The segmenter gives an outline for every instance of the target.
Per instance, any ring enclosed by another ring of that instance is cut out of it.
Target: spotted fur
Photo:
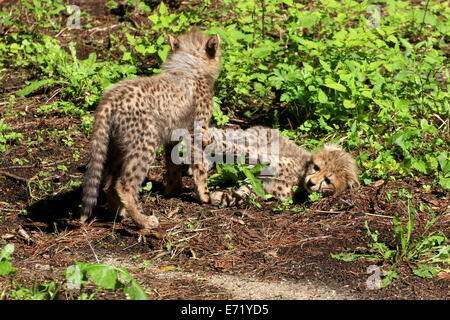
[[[218,151],[225,153],[230,151],[236,154],[244,154],[247,160],[251,155],[259,154],[259,159],[267,159],[259,162],[269,162],[273,174],[261,174],[256,177],[262,180],[265,193],[271,195],[280,200],[285,200],[294,196],[293,186],[297,186],[299,190],[305,190],[309,192],[318,192],[326,194],[338,194],[350,188],[355,188],[359,187],[357,166],[351,155],[338,146],[329,144],[311,154],[272,130],[258,126],[240,132],[242,138],[230,144],[225,137],[225,130],[213,128],[209,130]],[[250,185],[244,185],[237,190],[217,191],[211,193],[211,204],[227,206],[239,204],[247,197],[253,193]],[[248,134],[255,135],[255,134],[269,137],[269,142],[267,154],[261,154],[260,144],[250,146],[242,141],[248,141]],[[278,155],[270,154],[270,145],[278,140]]]
[[[199,31],[194,30],[178,36],[168,36],[172,51],[166,62],[162,66],[162,72],[154,76],[122,81],[105,92],[96,111],[90,151],[90,157],[83,183],[83,191],[81,221],[84,222],[89,218],[98,198],[100,184],[103,180],[109,208],[124,217],[130,217],[140,228],[156,228],[159,223],[157,217],[144,215],[141,211],[138,199],[138,189],[143,181],[154,158],[157,147],[163,144],[168,151],[172,145],[171,134],[175,129],[185,128],[192,132],[195,120],[202,124],[202,130],[206,131],[212,110],[213,87],[220,69],[220,40],[218,36],[209,36]],[[198,197],[203,203],[210,200],[206,183],[207,173],[202,163],[193,165],[194,180]],[[168,172],[172,172],[174,166],[170,158],[170,152],[166,152],[166,161]],[[165,190],[169,193],[179,187],[175,180],[171,185],[167,185]]]

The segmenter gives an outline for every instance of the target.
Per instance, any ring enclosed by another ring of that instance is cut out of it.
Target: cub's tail
[[[95,118],[93,134],[90,149],[90,158],[85,175],[84,175],[82,195],[81,223],[84,223],[88,220],[97,202],[98,194],[104,166],[107,157],[111,123],[110,119],[111,111],[111,107],[108,102],[104,102],[102,101],[98,107]]]

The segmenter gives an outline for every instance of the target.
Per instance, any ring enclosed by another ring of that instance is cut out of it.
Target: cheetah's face
[[[339,147],[332,145],[325,145],[324,149],[322,149],[312,154],[312,158],[307,170],[304,185],[308,192],[318,192],[331,195],[332,194],[338,194],[348,189],[355,188],[359,186],[357,170],[356,164],[350,154],[344,151]]]

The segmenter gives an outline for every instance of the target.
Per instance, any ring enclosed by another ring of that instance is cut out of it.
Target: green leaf
[[[8,275],[13,273],[16,271],[10,262],[6,261],[0,261],[0,276],[4,275]]]
[[[437,254],[432,257],[431,257],[429,261],[432,263],[441,262],[445,263],[450,264],[450,245],[448,245],[446,246],[438,247],[437,250],[438,250]]]
[[[427,172],[427,165],[425,161],[421,160],[416,160],[414,157],[412,160],[411,166],[416,170],[424,174],[428,173]]]
[[[163,62],[165,62],[167,58],[168,54],[170,50],[170,46],[166,45],[165,45],[159,50],[158,51],[158,55]]]
[[[385,287],[391,284],[393,279],[398,278],[399,275],[397,271],[393,270],[383,270],[382,272],[384,277],[383,278],[382,282],[382,286]]]
[[[70,265],[65,271],[65,275],[67,283],[67,287],[70,289],[80,289],[83,282],[84,282],[84,278],[79,265]]]
[[[8,260],[12,259],[10,257],[14,251],[14,244],[7,244],[0,252],[0,261],[4,260]]]
[[[352,101],[345,99],[343,102],[344,107],[347,109],[352,109],[356,108],[356,103],[355,105]]]
[[[106,289],[116,289],[117,281],[117,275],[114,267],[106,265],[98,265],[92,266],[86,271],[91,278],[94,283],[99,286]]]
[[[330,72],[331,72],[331,68],[330,65],[326,62],[320,59],[319,60],[320,64],[321,64],[325,71]]]
[[[326,78],[325,81],[325,86],[336,90],[341,92],[345,92],[346,91],[346,87],[341,84],[338,83],[328,78]]]
[[[450,190],[450,176],[449,178],[445,177],[439,177],[439,178],[438,182],[441,187],[445,189]]]
[[[420,277],[425,278],[432,278],[436,276],[438,272],[438,269],[435,267],[430,265],[422,264],[418,264],[417,266],[418,268],[411,271],[414,273],[414,274]]]
[[[35,81],[33,82],[23,89],[16,93],[16,96],[22,97],[28,95],[34,91],[38,90],[41,87],[45,85],[57,83],[59,81],[57,81],[53,79],[43,79],[45,80]]]
[[[343,261],[346,262],[353,262],[359,259],[361,256],[360,254],[352,253],[339,253],[337,254],[331,254],[331,257],[337,260]]]
[[[318,16],[314,15],[310,12],[305,12],[304,14],[300,15],[299,16],[297,27],[302,28],[309,28],[313,26],[318,23],[320,19]]]
[[[77,262],[76,265],[80,267],[81,273],[88,275],[96,285],[106,289],[116,289],[118,284],[117,279],[116,269],[112,266],[101,264],[93,264],[83,263]]]
[[[166,5],[165,6],[164,2],[161,2],[160,5],[159,12],[161,16],[167,16],[168,14],[168,9]]]
[[[243,166],[241,169],[245,175],[249,180],[252,186],[254,192],[259,196],[263,198],[265,198],[266,195],[264,191],[263,185],[261,180],[256,178],[252,172],[247,168]]]
[[[130,286],[126,286],[123,290],[128,296],[131,300],[149,300],[148,296],[141,286],[133,279]]]
[[[450,173],[450,161],[447,152],[443,151],[442,151],[437,158],[438,161],[441,169],[444,174],[449,173]]]
[[[152,182],[150,181],[148,181],[145,186],[140,189],[143,191],[147,191],[147,192],[151,191],[152,187]]]
[[[318,99],[320,103],[326,103],[328,102],[328,98],[326,94],[319,88],[318,91]]]

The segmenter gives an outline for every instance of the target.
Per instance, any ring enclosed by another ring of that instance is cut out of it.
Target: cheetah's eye
[[[313,167],[313,170],[316,171],[320,171],[320,167],[319,166],[315,164]]]
[[[324,182],[327,184],[331,184],[331,182],[329,178],[327,177],[325,177]]]

